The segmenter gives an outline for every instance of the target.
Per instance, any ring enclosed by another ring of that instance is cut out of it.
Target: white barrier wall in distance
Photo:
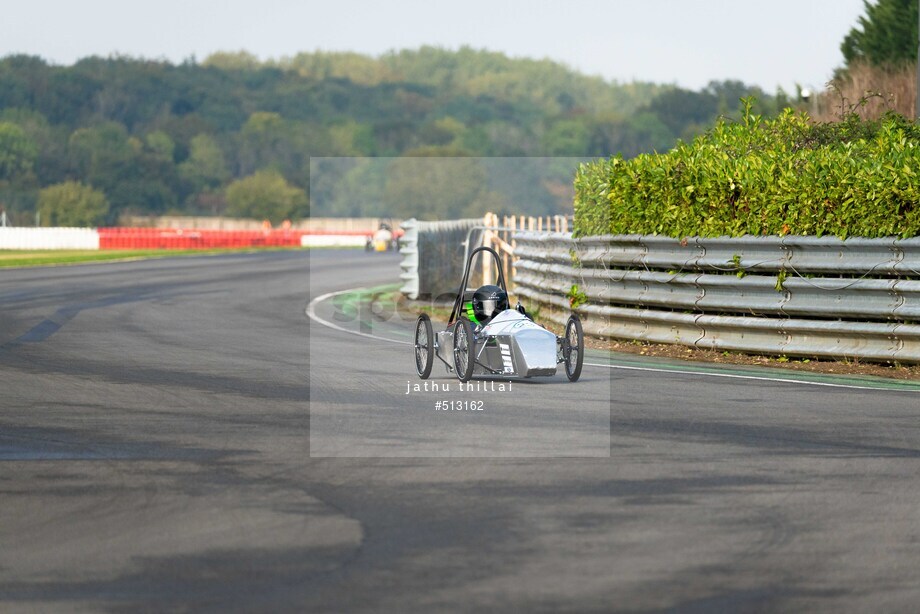
[[[14,227],[0,227],[0,249],[34,250],[39,249],[56,249],[99,250],[99,236],[96,228],[36,228]]]
[[[303,235],[301,238],[301,246],[306,247],[364,247],[367,241],[367,237],[363,235]]]

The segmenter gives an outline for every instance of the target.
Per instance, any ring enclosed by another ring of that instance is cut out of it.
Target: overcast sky
[[[778,85],[793,92],[795,83],[820,88],[842,62],[839,43],[863,12],[863,0],[383,0],[337,0],[331,1],[295,0],[0,0],[0,55],[23,53],[38,55],[56,64],[70,64],[83,56],[119,54],[178,62],[194,56],[200,61],[214,51],[245,49],[266,60],[316,50],[356,51],[376,55],[390,50],[435,45],[453,49],[465,45],[504,52],[511,56],[555,59],[583,72],[621,81],[642,80],[700,89],[711,80],[738,79],[774,92]]]

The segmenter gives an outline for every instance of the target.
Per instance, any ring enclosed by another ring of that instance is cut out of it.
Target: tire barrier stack
[[[706,349],[749,351],[769,354],[863,359],[909,363],[920,362],[920,239],[840,239],[832,237],[751,237],[678,240],[664,237],[627,235],[573,239],[570,234],[524,232],[515,235],[516,293],[540,304],[578,312],[584,317],[586,333],[614,338],[680,344]]]
[[[483,225],[483,219],[467,219],[463,220],[430,222],[411,219],[404,222],[401,226],[405,233],[400,241],[400,253],[403,257],[401,264],[403,285],[399,291],[411,299],[434,299],[450,295],[451,301],[456,292],[464,267],[465,241],[472,228]],[[479,245],[482,240],[482,230],[476,230],[471,233],[470,240],[472,245]]]

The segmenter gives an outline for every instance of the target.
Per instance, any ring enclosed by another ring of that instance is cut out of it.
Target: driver
[[[393,235],[392,231],[390,227],[387,223],[380,223],[378,230],[374,233],[373,238],[374,243],[379,242],[389,243],[392,239]]]
[[[496,315],[509,308],[509,302],[507,293],[500,287],[495,285],[484,285],[474,292],[471,303],[467,303],[467,315],[472,323],[484,326]]]

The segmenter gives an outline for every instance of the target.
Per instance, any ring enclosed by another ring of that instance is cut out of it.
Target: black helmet
[[[485,285],[476,290],[473,296],[472,301],[473,310],[477,320],[482,324],[504,310],[508,309],[509,302],[507,293],[498,286],[494,285]]]

